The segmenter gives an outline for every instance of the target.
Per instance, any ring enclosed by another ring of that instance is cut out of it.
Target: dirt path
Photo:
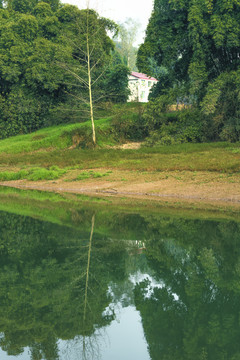
[[[212,204],[215,206],[225,206],[240,207],[240,178],[238,174],[229,176],[224,174],[204,172],[192,173],[194,172],[168,172],[156,173],[128,171],[121,171],[115,170],[108,176],[95,179],[89,179],[78,181],[68,181],[71,179],[61,179],[53,181],[38,181],[36,182],[23,180],[4,182],[0,183],[0,185],[20,188],[25,189],[37,189],[47,191],[81,193],[92,195],[112,196],[136,198],[170,202],[184,202]]]

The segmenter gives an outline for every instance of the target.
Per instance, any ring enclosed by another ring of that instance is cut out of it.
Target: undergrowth
[[[99,172],[95,172],[91,170],[91,171],[86,172],[86,171],[81,172],[78,176],[72,179],[70,179],[64,180],[69,182],[74,181],[79,181],[92,178],[92,179],[101,178],[109,175],[112,171],[108,171],[104,173]]]
[[[88,169],[114,169],[136,171],[173,171],[177,170],[235,172],[240,172],[240,160],[239,143],[220,142],[202,143],[183,143],[167,145],[156,143],[148,148],[142,143],[141,149],[135,150],[114,149],[110,146],[127,139],[132,140],[140,139],[145,136],[144,113],[145,107],[128,105],[124,108],[120,106],[111,110],[111,117],[102,118],[96,121],[97,147],[93,148],[91,136],[91,122],[87,122],[76,124],[61,125],[42,129],[31,134],[17,136],[0,141],[0,166],[15,168],[15,171],[4,171],[0,173],[0,181],[10,180],[27,179],[34,181],[41,180],[54,180],[63,175],[64,171],[77,170],[88,171]],[[93,178],[93,174],[79,174],[79,179],[84,178]],[[59,169],[53,169],[51,165],[56,165]],[[18,169],[26,166],[32,169]],[[142,125],[136,133],[136,127]],[[139,118],[140,123],[136,120]]]
[[[21,180],[23,179],[32,181],[47,180],[52,180],[57,179],[67,172],[67,171],[56,166],[52,166],[48,169],[39,167],[34,167],[28,170],[24,169],[17,171],[18,172],[8,171],[0,172],[0,180],[3,181]]]

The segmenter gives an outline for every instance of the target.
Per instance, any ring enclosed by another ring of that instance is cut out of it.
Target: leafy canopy
[[[180,88],[184,95],[179,99],[196,105],[201,108],[203,113],[212,114],[220,119],[221,127],[226,129],[227,124],[231,124],[236,139],[239,139],[239,102],[240,84],[239,80],[240,58],[240,2],[236,0],[159,0],[154,0],[154,9],[147,28],[146,37],[138,52],[137,65],[140,71],[145,72],[149,75],[157,76],[160,81],[154,96],[163,94],[169,89]],[[178,91],[175,96],[179,101]]]
[[[60,4],[59,0],[51,0],[38,2],[34,0],[9,0],[4,8],[0,5],[0,138],[34,131],[41,127],[59,123],[64,119],[64,121],[71,121],[67,112],[68,108],[75,109],[79,120],[83,120],[84,105],[81,99],[85,96],[86,88],[77,82],[66,69],[73,70],[79,77],[84,77],[86,72],[86,59],[83,54],[83,50],[86,46],[86,32],[88,27],[89,35],[89,43],[91,50],[91,65],[93,69],[92,76],[96,84],[94,89],[95,97],[100,99],[107,91],[107,85],[118,92],[112,100],[118,99],[118,93],[120,101],[126,101],[126,92],[128,68],[124,67],[117,69],[117,81],[121,86],[114,86],[115,79],[111,71],[105,72],[108,63],[112,61],[113,42],[109,36],[109,31],[113,33],[117,31],[117,27],[113,21],[101,17],[93,10],[79,10],[76,6]],[[51,116],[56,108],[57,119]],[[112,71],[116,70],[111,66]],[[101,76],[106,73],[105,77]]]

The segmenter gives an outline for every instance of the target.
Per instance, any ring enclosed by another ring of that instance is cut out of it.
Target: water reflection
[[[133,214],[108,212],[104,209],[81,208],[67,213],[68,223],[63,225],[6,212],[0,212],[0,345],[3,352],[1,358],[8,360],[20,355],[19,360],[94,359],[136,359],[140,360],[223,359],[240,359],[240,318],[240,227],[238,221],[214,221],[144,213]]]

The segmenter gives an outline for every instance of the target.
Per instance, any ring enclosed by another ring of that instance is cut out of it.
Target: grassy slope
[[[2,140],[0,142],[0,153],[11,154],[28,153],[42,149],[50,149],[52,150],[57,149],[59,150],[69,148],[72,144],[72,139],[74,135],[79,133],[87,134],[88,137],[91,132],[91,125],[90,121],[84,123],[65,125],[61,125],[42,129],[30,134],[24,135],[20,135]],[[101,144],[102,138],[104,135],[104,131],[109,130],[110,124],[110,119],[109,118],[105,119],[102,119],[97,122],[97,128],[99,135],[99,140]]]
[[[17,136],[0,141],[0,180],[15,180],[19,179],[40,180],[47,180],[56,179],[64,175],[66,179],[73,169],[81,170],[104,168],[110,170],[151,171],[155,172],[164,171],[209,171],[222,172],[228,174],[237,174],[240,170],[240,151],[239,144],[222,143],[192,144],[192,143],[168,146],[164,146],[149,148],[143,147],[138,150],[124,150],[108,148],[115,143],[112,133],[110,117],[96,121],[96,127],[97,131],[98,147],[94,149],[88,149],[72,148],[74,138],[91,140],[91,126],[89,122],[78,124],[64,125],[42,129],[32,134]]]

